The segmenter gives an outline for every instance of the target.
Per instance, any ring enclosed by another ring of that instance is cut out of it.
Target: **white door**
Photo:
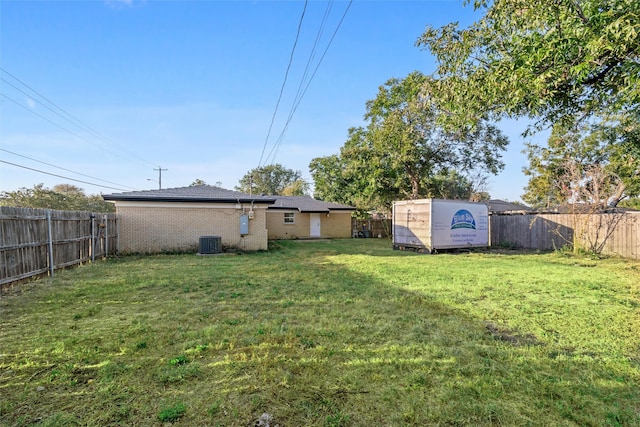
[[[310,216],[310,236],[313,237],[320,237],[321,235],[321,218],[319,213],[311,213]]]

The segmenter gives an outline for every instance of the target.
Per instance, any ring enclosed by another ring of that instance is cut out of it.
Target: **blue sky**
[[[474,20],[474,10],[458,1],[353,1],[330,46],[329,42],[350,2],[310,1],[306,7],[298,41],[271,133],[267,138],[304,6],[304,1],[135,1],[52,1],[0,0],[0,160],[14,164],[0,163],[0,191],[11,191],[41,183],[50,188],[62,182],[77,185],[90,194],[157,188],[158,168],[168,169],[162,172],[162,188],[188,186],[197,178],[232,190],[247,171],[264,163],[278,163],[300,172],[311,182],[308,166],[312,158],[339,153],[350,127],[362,125],[366,101],[375,97],[379,86],[392,77],[403,77],[416,69],[428,75],[434,70],[433,57],[413,45],[428,23],[437,27],[456,20],[465,25]],[[491,178],[489,191],[494,198],[518,200],[527,182],[521,171],[527,160],[521,152],[523,124],[508,122],[499,124],[512,141],[503,159],[507,165],[502,174]]]

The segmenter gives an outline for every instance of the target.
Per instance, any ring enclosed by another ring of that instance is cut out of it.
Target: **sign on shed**
[[[489,245],[489,230],[488,209],[487,204],[454,200],[432,199],[422,199],[418,200],[398,201],[393,202],[393,248],[403,250],[410,249],[419,252],[430,253],[439,249],[446,249],[480,247],[485,247]]]

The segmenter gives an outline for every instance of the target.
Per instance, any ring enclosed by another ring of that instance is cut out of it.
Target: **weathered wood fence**
[[[391,219],[358,219],[352,218],[352,233],[353,237],[377,237],[379,236],[385,238],[391,237],[392,232]]]
[[[0,290],[3,285],[38,275],[53,275],[55,270],[96,259],[116,253],[118,248],[118,228],[115,214],[96,214],[88,212],[77,212],[0,206]]]
[[[640,212],[626,212],[620,213],[585,214],[538,214],[516,215],[490,215],[490,240],[492,246],[506,245],[515,247],[545,250],[559,249],[566,246],[576,248],[629,258],[640,259]]]

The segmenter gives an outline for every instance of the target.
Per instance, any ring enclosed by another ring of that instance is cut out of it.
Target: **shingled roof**
[[[268,209],[273,210],[281,209],[286,210],[297,210],[302,213],[326,213],[332,211],[352,211],[356,208],[349,206],[335,203],[320,201],[308,196],[275,196],[277,198],[274,204],[270,205]]]
[[[207,185],[194,186],[156,190],[136,191],[121,193],[110,194],[102,196],[105,201],[138,201],[161,202],[206,202],[229,203],[247,203],[256,202],[268,204],[273,204],[276,200],[276,196],[249,195],[245,193],[229,190],[220,187]]]

